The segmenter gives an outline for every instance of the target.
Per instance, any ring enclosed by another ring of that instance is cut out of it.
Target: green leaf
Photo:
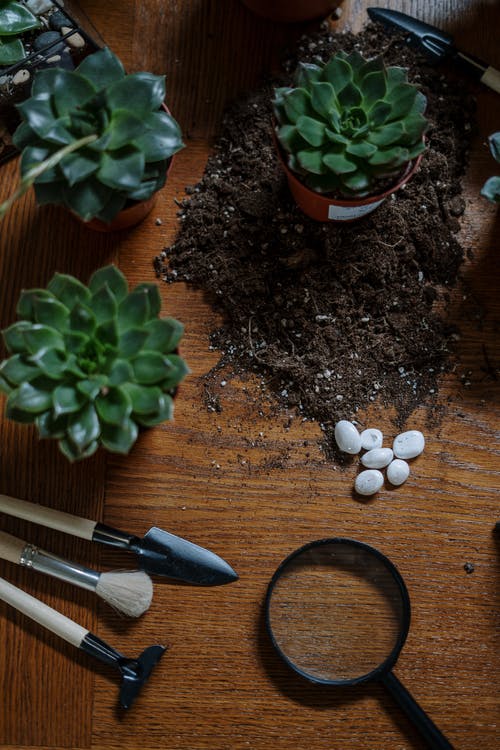
[[[97,178],[105,185],[111,188],[119,190],[132,190],[137,188],[140,184],[144,171],[145,161],[144,156],[139,150],[134,147],[124,147],[112,152],[105,152],[102,156],[101,165],[97,174]]]
[[[407,139],[405,139],[404,145],[411,145],[422,140],[423,134],[425,133],[428,124],[426,119],[421,114],[407,116],[402,122]]]
[[[481,190],[481,195],[491,201],[496,203],[500,203],[500,177],[494,176],[488,179],[483,186]]]
[[[390,99],[391,107],[390,120],[392,121],[403,117],[410,112],[415,101],[416,95],[418,93],[414,86],[408,83],[402,83],[397,85],[391,90]]]
[[[116,426],[105,424],[102,425],[102,430],[101,441],[105,448],[112,452],[127,454],[137,439],[138,433],[138,426],[131,419],[127,419],[124,424],[120,426]]]
[[[144,344],[145,348],[153,351],[157,351],[165,353],[174,351],[178,345],[184,332],[184,327],[180,322],[173,318],[168,317],[152,320],[143,327],[148,333],[148,337]]]
[[[148,415],[158,412],[161,406],[164,395],[159,387],[153,386],[143,386],[130,382],[122,385],[122,390],[127,393],[131,401],[133,414]]]
[[[97,178],[98,172],[95,176],[91,176],[86,180],[65,189],[65,204],[73,211],[84,221],[89,221],[99,213],[109,200],[112,194],[112,188],[105,185]]]
[[[109,373],[109,385],[121,385],[134,379],[134,374],[132,366],[128,361],[120,359],[116,359],[111,366]]]
[[[297,119],[296,126],[297,130],[304,140],[311,146],[318,147],[324,143],[325,139],[325,125],[317,120],[314,119],[307,116],[302,116]]]
[[[94,294],[105,285],[107,285],[118,303],[122,301],[128,294],[128,284],[126,279],[122,272],[114,265],[112,264],[101,268],[94,272],[89,281],[89,288],[91,293]]]
[[[128,195],[114,191],[110,188],[109,197],[107,201],[97,215],[100,220],[105,222],[110,223],[124,207],[128,199],[133,200],[136,191],[129,192]]]
[[[27,146],[29,145],[38,138],[30,126],[25,122],[21,122],[17,128],[13,135],[13,143],[19,150],[23,150]]]
[[[137,415],[137,421],[143,426],[150,427],[172,419],[173,418],[174,406],[172,397],[167,394],[162,394],[160,401],[159,407],[155,414],[149,415]]]
[[[294,82],[296,86],[310,90],[312,84],[319,80],[322,72],[322,67],[314,64],[299,62],[294,77]]]
[[[143,134],[134,140],[134,144],[140,149],[144,156],[146,162],[154,162],[166,159],[179,151],[184,146],[181,131],[179,126],[175,119],[165,112],[159,112],[157,113],[152,113],[143,119]]]
[[[311,87],[311,103],[315,111],[323,117],[328,118],[332,109],[337,108],[337,97],[334,89],[331,83],[325,81],[313,83]]]
[[[54,114],[52,109],[51,102],[45,98],[32,97],[17,105],[17,107],[24,119],[38,136],[43,138],[46,130],[54,124]]]
[[[51,408],[52,403],[51,394],[34,387],[29,383],[22,383],[16,391],[13,391],[9,397],[7,406],[9,409],[9,403],[17,409],[33,414],[39,414]]]
[[[37,85],[37,91],[41,92],[42,87],[51,98],[57,116],[62,116],[66,115],[74,110],[82,107],[95,95],[96,91],[92,84],[78,73],[57,68],[47,70],[49,75],[44,77],[42,84]]]
[[[15,395],[18,391],[12,391],[7,400],[6,404],[5,413],[8,419],[24,424],[33,424],[36,419],[36,414],[23,410],[17,408],[15,404]]]
[[[0,393],[4,393],[4,394],[8,395],[13,391],[13,387],[7,382],[7,380],[0,376]]]
[[[489,136],[488,140],[491,153],[497,162],[500,162],[500,132],[497,132]]]
[[[53,413],[56,418],[64,414],[70,414],[79,411],[83,406],[87,400],[84,394],[77,390],[72,386],[64,385],[64,384],[57,387],[52,394]]]
[[[344,175],[343,180],[344,185],[349,189],[356,193],[361,193],[359,192],[364,191],[370,187],[370,179],[368,175],[362,170],[359,169],[352,173]]]
[[[380,149],[368,160],[370,165],[377,166],[388,166],[395,167],[403,164],[409,160],[409,153],[407,149],[400,147],[395,147],[390,149],[384,150]]]
[[[120,81],[111,84],[106,91],[106,100],[111,110],[124,109],[129,109],[139,116],[159,109],[165,97],[165,77],[142,72],[128,75]]]
[[[67,352],[76,354],[82,352],[90,342],[90,338],[83,333],[74,331],[69,331],[64,334],[64,339],[66,347]]]
[[[89,403],[79,412],[69,416],[67,432],[69,438],[80,454],[92,441],[94,441],[100,436],[100,423],[95,409],[93,405]]]
[[[316,175],[310,174],[307,178],[307,186],[311,189],[319,193],[330,193],[334,191],[337,191],[342,188],[342,183],[340,177],[331,172],[329,172],[323,175]]]
[[[65,182],[63,180],[53,183],[49,183],[39,184],[37,181],[34,186],[36,199],[38,205],[64,205],[65,201]]]
[[[118,341],[118,352],[121,357],[129,358],[137,354],[142,348],[148,336],[147,331],[141,328],[130,328],[120,335]]]
[[[0,365],[0,373],[10,384],[18,385],[26,381],[30,381],[40,374],[40,370],[32,364],[26,361],[23,355],[16,354],[3,361]]]
[[[125,71],[118,57],[107,47],[86,57],[84,61],[76,69],[78,73],[88,79],[94,85],[97,90],[101,90],[109,85],[118,81],[125,77]]]
[[[381,70],[377,72],[373,72],[367,75],[363,80],[361,84],[361,91],[363,95],[363,99],[367,106],[370,106],[380,99],[383,99],[386,93],[386,79],[384,74]]]
[[[97,323],[105,322],[116,317],[118,308],[116,299],[109,286],[106,282],[100,289],[93,294],[91,300],[90,305]]]
[[[167,375],[162,382],[162,390],[169,390],[176,387],[190,371],[184,359],[176,354],[170,354],[165,357],[165,362],[168,367]]]
[[[108,389],[103,389],[100,394],[96,397],[95,406],[100,419],[108,424],[120,426],[124,424],[132,412],[132,402],[125,390],[119,387],[113,387]]]
[[[151,385],[158,383],[166,377],[169,364],[165,362],[165,357],[159,352],[145,350],[133,359],[131,363],[134,371],[134,375],[137,382],[142,384]]]
[[[31,357],[31,361],[36,364],[42,373],[53,379],[59,379],[64,372],[66,371],[67,365],[66,359],[62,353],[53,349],[49,349],[43,350]]]
[[[352,80],[352,70],[349,64],[345,60],[338,56],[333,56],[326,65],[323,72],[323,80],[327,81],[332,84],[334,89],[337,94]]]
[[[402,123],[399,122],[387,124],[378,130],[371,132],[368,137],[368,141],[376,146],[387,146],[398,143],[401,139],[405,131]]]
[[[113,319],[98,325],[95,331],[95,337],[101,344],[116,347],[118,340],[118,330],[116,320]]]
[[[40,23],[34,14],[24,5],[18,2],[13,1],[9,1],[0,3],[0,32],[2,36],[9,36],[23,33],[24,32],[39,27]]]
[[[56,273],[47,286],[48,291],[54,295],[70,310],[74,307],[76,303],[89,303],[91,295],[90,292],[81,282],[71,275]]]
[[[124,298],[119,305],[117,318],[119,329],[123,331],[132,328],[140,327],[150,319],[150,310],[149,295],[146,289],[136,289]]]
[[[154,283],[143,282],[139,284],[134,288],[133,292],[143,293],[147,296],[149,305],[149,318],[152,319],[157,317],[161,309],[161,298],[158,285]]]
[[[312,114],[311,99],[309,92],[301,88],[293,89],[283,97],[283,103],[286,115],[291,123],[295,124],[298,118],[304,115],[308,115]]]
[[[88,336],[94,332],[96,325],[96,319],[91,309],[82,303],[78,302],[73,308],[70,314],[70,326],[72,331],[76,331],[84,334]]]
[[[106,129],[105,133],[109,133],[110,137],[107,148],[111,150],[121,149],[124,146],[130,145],[134,139],[140,136],[144,131],[144,125],[142,119],[130,111],[122,109],[113,111],[110,123]]]
[[[82,460],[89,457],[95,453],[99,446],[98,441],[93,441],[90,443],[82,450],[73,445],[70,441],[65,438],[58,441],[59,448],[65,457],[71,462]]]
[[[314,149],[304,150],[297,153],[297,159],[301,167],[308,172],[315,174],[323,174],[326,170],[323,160],[321,151]]]
[[[330,141],[337,144],[346,146],[350,143],[350,139],[340,134],[333,131],[326,127],[325,133]]]
[[[108,378],[103,375],[98,375],[91,378],[78,381],[76,385],[77,390],[89,400],[94,401],[101,390],[102,387],[108,385]]]
[[[341,153],[329,152],[323,156],[323,163],[334,173],[340,175],[356,171],[357,167],[356,163],[347,159],[345,155]]]
[[[69,312],[68,308],[54,297],[39,297],[34,299],[33,303],[35,320],[38,323],[52,327],[60,331],[65,331],[68,325]]]
[[[293,152],[306,148],[307,144],[299,134],[296,127],[294,125],[286,124],[279,127],[276,132],[279,140],[284,149],[289,152]]]
[[[387,79],[389,92],[396,86],[402,83],[407,83],[407,71],[404,67],[392,66],[387,69]]]
[[[346,154],[354,156],[363,159],[367,159],[377,151],[377,147],[366,141],[361,141],[361,142],[349,144],[346,148]]]
[[[60,333],[53,328],[46,325],[35,324],[21,333],[25,341],[27,349],[31,354],[35,354],[39,351],[45,349],[55,349],[64,352],[65,347],[63,338]]]
[[[100,159],[99,155],[89,149],[83,149],[80,151],[69,154],[60,162],[59,167],[70,186],[71,186],[86,179],[90,175],[95,173],[99,167],[100,163]]]
[[[8,66],[21,61],[27,56],[22,42],[19,38],[0,37],[0,66]]]
[[[35,422],[38,429],[40,438],[44,439],[49,438],[57,438],[55,439],[63,438],[66,432],[67,420],[65,416],[55,419],[51,411],[47,411],[37,416]]]
[[[28,330],[33,325],[30,321],[22,320],[10,326],[2,331],[4,341],[7,348],[10,352],[26,352],[26,344],[21,332]]]
[[[386,71],[386,70],[383,58],[381,55],[364,62],[359,69],[358,74],[358,78],[361,80],[371,73],[379,71]]]
[[[21,160],[20,164],[21,174],[25,174],[30,170],[48,157],[52,150],[45,146],[40,146],[28,146],[24,148],[21,156]],[[48,169],[41,175],[37,178],[39,183],[41,183],[47,180],[52,181],[58,179],[58,174],[56,168]]]
[[[362,96],[359,88],[352,83],[348,83],[342,90],[338,95],[339,104],[344,108],[350,108],[359,106],[362,102]]]
[[[380,100],[374,104],[369,113],[369,120],[372,126],[373,127],[382,126],[386,121],[388,117],[392,110],[391,105],[384,101]]]

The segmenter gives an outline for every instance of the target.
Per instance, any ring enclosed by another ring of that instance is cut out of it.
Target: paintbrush
[[[119,694],[120,705],[124,708],[129,708],[165,651],[165,647],[161,645],[148,646],[140,655],[134,658],[128,658],[85,628],[44,603],[1,578],[0,579],[0,599],[68,642],[81,650],[118,670],[121,676],[121,682]]]
[[[151,579],[144,571],[130,570],[110,571],[101,573],[56,556],[18,538],[0,531],[0,557],[11,562],[52,576],[71,583],[85,589],[91,590],[117,610],[131,617],[140,617],[150,606],[153,592]]]

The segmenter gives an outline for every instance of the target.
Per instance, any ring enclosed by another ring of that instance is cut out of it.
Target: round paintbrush
[[[91,590],[117,610],[131,617],[140,617],[151,605],[153,589],[151,579],[144,571],[128,570],[98,572],[75,563],[65,560],[4,532],[0,532],[0,557],[16,564],[44,573],[86,589]]]

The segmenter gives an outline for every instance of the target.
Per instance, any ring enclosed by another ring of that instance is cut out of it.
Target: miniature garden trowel
[[[224,584],[237,580],[238,576],[228,563],[214,553],[189,541],[153,526],[142,538],[113,528],[92,520],[82,518],[22,500],[0,494],[0,510],[10,515],[39,524],[88,540],[133,552],[137,555],[137,562],[140,568],[150,574],[170,577],[194,584],[208,586]]]
[[[155,645],[148,647],[136,658],[128,658],[86,629],[64,615],[32,596],[1,578],[0,579],[0,599],[4,601],[30,618],[76,647],[93,656],[105,663],[115,667],[120,673],[122,678],[119,695],[120,704],[124,708],[129,708],[153,669],[167,648],[160,645]]]

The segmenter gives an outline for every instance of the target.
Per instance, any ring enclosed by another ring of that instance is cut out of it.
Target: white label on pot
[[[341,206],[334,204],[330,204],[328,208],[328,219],[333,220],[342,221],[355,219],[363,216],[371,212],[381,204],[385,200],[383,199],[369,204],[358,206]]]

